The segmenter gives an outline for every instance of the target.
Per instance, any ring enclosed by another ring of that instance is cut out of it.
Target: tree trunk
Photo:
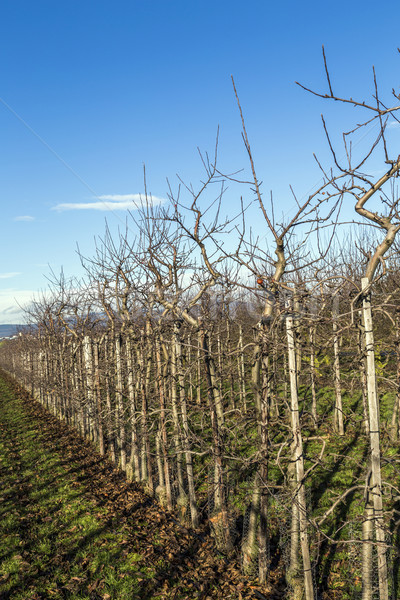
[[[238,358],[238,374],[240,402],[243,413],[247,413],[246,383],[245,380],[245,364],[244,355],[243,334],[243,330],[241,324],[239,327]]]
[[[365,331],[365,345],[367,361],[367,384],[368,398],[371,462],[371,481],[367,483],[369,492],[373,499],[375,534],[377,544],[378,566],[378,576],[380,600],[388,600],[388,581],[387,560],[385,542],[385,532],[384,528],[381,471],[380,433],[379,414],[379,402],[377,394],[375,363],[375,355],[371,301],[370,293],[365,293],[369,286],[369,281],[367,277],[362,279],[363,301],[363,316]]]
[[[198,336],[197,359],[197,378],[196,397],[197,405],[201,407],[201,354],[202,342],[201,337],[201,333],[199,332]]]
[[[173,433],[176,456],[177,475],[178,485],[178,502],[181,512],[186,512],[187,496],[184,483],[183,466],[183,460],[182,437],[179,419],[178,400],[177,375],[177,365],[176,346],[173,339],[171,349],[171,379],[170,377],[171,394],[172,414],[174,429],[174,435]]]
[[[297,504],[298,510],[300,542],[303,564],[304,584],[305,600],[314,600],[314,593],[312,577],[309,541],[305,485],[304,478],[305,474],[304,467],[304,460],[303,445],[299,413],[298,393],[297,384],[297,370],[296,360],[295,337],[293,322],[293,318],[289,313],[286,318],[288,349],[288,361],[290,382],[291,408],[291,421],[293,440],[293,454],[292,459],[295,463],[296,471],[297,488],[293,503]]]
[[[104,436],[103,423],[103,416],[101,396],[100,372],[99,369],[99,344],[95,342],[94,347],[94,371],[95,383],[96,405],[96,415],[97,421],[98,437],[99,451],[102,456],[104,456],[105,452]]]
[[[267,325],[263,325],[261,348],[263,349],[261,353],[261,366],[262,388],[260,396],[259,426],[260,444],[260,463],[259,470],[261,490],[260,499],[260,517],[259,540],[259,580],[261,584],[264,584],[267,578],[269,566],[268,561],[268,547],[269,543],[268,520],[268,504],[269,498],[267,489],[269,468],[269,423],[271,404],[271,376],[269,362],[269,349],[268,336]]]
[[[363,541],[362,550],[362,600],[373,600],[373,555],[372,551],[373,547],[373,508],[369,491],[367,490],[364,513],[364,516],[362,524],[362,543]]]
[[[173,502],[171,484],[169,459],[168,454],[168,440],[166,426],[166,418],[165,395],[166,384],[165,377],[163,377],[163,369],[160,345],[160,341],[158,337],[156,340],[156,354],[157,374],[158,388],[160,403],[160,443],[164,474],[163,478],[164,482],[166,502],[168,510],[172,510],[173,506]]]
[[[174,355],[176,362],[177,383],[179,390],[179,396],[182,420],[183,440],[183,446],[185,454],[186,466],[186,471],[188,486],[189,502],[191,518],[192,527],[198,527],[199,523],[199,515],[197,505],[195,489],[193,463],[193,458],[190,450],[189,431],[189,423],[187,411],[187,406],[183,373],[182,348],[179,331],[179,325],[174,323],[173,343],[175,347]]]
[[[338,324],[337,323],[339,309],[338,302],[339,298],[335,295],[333,302],[332,317],[333,315],[333,337],[334,359],[334,373],[335,395],[335,426],[336,430],[339,435],[344,435],[343,410],[341,389],[340,372],[339,349]]]
[[[137,416],[136,397],[135,383],[134,368],[132,356],[132,351],[131,338],[129,333],[127,333],[126,342],[126,354],[128,374],[128,386],[129,406],[131,430],[131,449],[129,461],[127,468],[127,476],[129,473],[129,478],[139,482],[140,480],[140,462],[138,438],[137,426],[138,420]]]
[[[363,422],[366,435],[369,437],[369,427],[368,404],[367,378],[366,373],[366,364],[365,341],[365,328],[361,316],[361,312],[357,312],[358,345],[359,363],[359,369],[361,384],[361,388],[363,408]]]
[[[394,440],[398,440],[399,436],[399,426],[400,404],[400,308],[398,306],[396,312],[396,338],[395,336],[396,360],[397,364],[396,367],[396,393],[394,406],[391,425],[391,435]]]
[[[105,380],[106,404],[107,412],[106,418],[107,438],[111,459],[115,465],[117,462],[117,454],[115,430],[114,419],[114,413],[111,398],[111,385],[110,368],[113,363],[113,355],[112,348],[108,348],[108,336],[106,336],[104,340],[104,354],[105,372],[104,376]]]
[[[122,347],[121,340],[121,335],[117,334],[115,338],[115,356],[116,378],[116,406],[117,428],[117,438],[120,457],[120,466],[123,471],[126,471],[126,434],[123,395],[123,381],[122,368],[121,351]]]
[[[312,400],[311,409],[311,413],[313,418],[314,424],[314,428],[317,429],[318,423],[317,403],[316,386],[315,356],[315,326],[311,326],[309,331],[310,345],[310,370],[311,390]]]
[[[257,537],[259,526],[260,504],[261,488],[259,474],[257,472],[253,487],[252,498],[249,509],[247,531],[244,532],[241,550],[242,554],[242,566],[244,574],[248,576],[253,576],[255,569],[259,551],[258,546],[258,541]]]
[[[210,520],[215,534],[217,546],[223,553],[230,554],[233,550],[225,491],[224,476],[223,441],[220,429],[220,425],[217,413],[217,392],[212,377],[211,360],[209,352],[208,339],[207,333],[203,327],[201,330],[202,347],[205,369],[207,389],[207,393],[209,404],[213,442],[214,472],[214,507],[213,514]]]

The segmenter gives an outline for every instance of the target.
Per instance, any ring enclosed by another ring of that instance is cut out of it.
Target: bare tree
[[[323,117],[323,124],[336,169],[344,178],[342,185],[343,195],[354,197],[356,213],[373,226],[381,230],[384,235],[383,239],[375,248],[371,249],[364,275],[361,281],[361,294],[363,305],[363,316],[366,356],[370,446],[371,456],[370,468],[367,475],[365,509],[365,523],[368,530],[372,512],[375,529],[378,557],[379,592],[381,600],[388,600],[388,577],[383,507],[379,413],[379,401],[377,393],[374,340],[371,301],[371,291],[376,276],[382,276],[385,272],[385,257],[393,243],[400,228],[399,199],[391,190],[387,191],[387,186],[398,174],[400,167],[400,158],[391,158],[386,132],[388,118],[398,120],[396,113],[400,108],[398,104],[390,108],[385,105],[378,91],[377,78],[373,68],[374,91],[372,96],[373,103],[336,95],[333,90],[324,50],[323,55],[329,93],[322,94],[300,86],[321,98],[351,105],[367,113],[367,117],[353,129],[343,135],[346,163],[342,164],[338,158]],[[362,128],[373,123],[378,123],[378,134],[374,142],[358,162],[354,163],[351,151],[351,138]],[[365,174],[366,163],[378,148],[382,150],[385,162],[390,168],[377,180]],[[363,600],[369,600],[372,596],[371,574],[372,564],[370,552],[365,551],[364,558],[369,564],[364,563]],[[373,208],[371,202],[379,195],[379,205]],[[366,544],[370,544],[370,533],[366,532]],[[392,89],[392,94],[398,102],[400,98]]]

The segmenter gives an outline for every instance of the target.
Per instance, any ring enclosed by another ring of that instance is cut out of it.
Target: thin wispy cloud
[[[98,196],[95,200],[89,202],[75,203],[62,203],[52,207],[52,209],[61,212],[65,211],[78,210],[117,211],[115,210],[135,210],[146,206],[146,198],[140,194],[111,194]],[[159,198],[155,196],[147,197],[147,203],[153,205],[159,205],[164,203],[165,199]]]
[[[25,322],[25,315],[21,307],[30,304],[35,294],[33,290],[17,290],[13,288],[0,289],[0,324],[15,323],[21,323]]]
[[[18,216],[14,218],[14,221],[29,222],[34,221],[35,219],[35,217],[28,215],[21,215],[23,216]]]
[[[108,195],[102,195],[97,198],[97,199],[105,201],[119,202],[124,201],[129,201],[143,203],[144,200],[142,195],[140,194],[112,194]],[[152,196],[153,203],[155,198],[153,197]]]
[[[19,272],[10,272],[8,273],[0,273],[0,279],[9,279],[17,276],[22,274]]]
[[[2,312],[5,316],[14,315],[19,315],[21,312],[21,308],[17,305],[13,306],[9,306],[2,310]]]

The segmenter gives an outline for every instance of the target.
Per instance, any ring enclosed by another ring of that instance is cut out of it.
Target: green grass
[[[127,532],[103,507],[90,499],[77,463],[66,461],[61,449],[56,453],[45,439],[46,432],[32,421],[25,409],[23,401],[17,397],[0,381],[0,598],[32,600],[47,598],[71,598],[97,600],[126,599],[187,598],[204,583],[185,589],[185,580],[176,565],[156,554],[151,564],[139,542],[134,551],[126,542]],[[313,561],[318,562],[317,585],[326,590],[337,590],[341,600],[353,600],[360,597],[360,540],[365,476],[368,466],[369,444],[362,427],[362,403],[359,390],[354,393],[343,391],[343,406],[346,419],[345,436],[336,435],[333,426],[334,390],[321,385],[318,391],[319,428],[316,433],[307,411],[310,403],[309,390],[306,386],[299,388],[303,411],[302,426],[306,470],[315,464],[325,440],[325,453],[307,478],[308,502],[311,518],[318,520],[340,495],[357,483],[360,487],[346,497],[323,523],[320,534],[310,527]],[[252,485],[257,467],[258,435],[254,420],[235,422],[234,414],[231,423],[228,419],[224,439],[228,455],[240,456],[244,461],[227,460],[228,482],[230,508],[235,517],[243,515],[251,499]],[[281,398],[281,417],[273,427],[269,479],[276,485],[271,496],[269,522],[272,551],[283,556],[287,550],[291,500],[284,488],[284,477],[275,460],[277,452],[288,437],[286,405]],[[398,487],[398,443],[389,439],[385,423],[390,423],[395,394],[389,392],[381,396],[382,448],[382,477]],[[210,454],[194,458],[200,504],[206,500],[212,471]],[[191,425],[198,436],[211,437],[211,428],[202,421],[202,409],[194,413]],[[149,521],[141,515],[134,517],[134,527],[148,535]],[[153,527],[151,544],[161,548],[167,540]],[[399,509],[398,502],[385,490],[385,510]],[[158,576],[168,588],[168,595],[159,585],[156,591],[145,591]],[[285,445],[280,457],[284,471],[290,458],[290,445]],[[387,517],[395,545],[398,537]],[[328,540],[331,536],[339,543],[332,545]],[[355,544],[344,543],[354,538]],[[393,570],[399,571],[398,560]],[[212,583],[206,592],[211,595]],[[251,399],[249,395],[248,404],[250,413]]]
[[[0,379],[0,469],[1,477],[0,500],[0,595],[1,599],[28,600],[51,598],[55,600],[69,598],[84,600],[103,599],[133,599],[138,597],[144,582],[154,577],[154,567],[148,567],[140,554],[127,552],[124,548],[126,532],[108,523],[103,508],[95,507],[85,496],[84,485],[76,480],[73,464],[64,465],[63,456],[50,451],[43,442],[43,433],[26,412],[22,401]]]

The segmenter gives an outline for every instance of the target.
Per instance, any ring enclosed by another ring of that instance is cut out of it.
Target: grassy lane
[[[85,496],[84,484],[77,479],[78,465],[65,460],[62,454],[48,448],[49,433],[40,429],[24,406],[23,398],[17,397],[4,382],[0,380],[0,454],[1,458],[0,559],[0,597],[26,600],[30,598],[123,598],[139,597],[143,581],[154,577],[154,569],[142,565],[138,568],[141,557],[137,552],[124,552],[124,531],[105,526],[106,509],[94,506]]]
[[[73,434],[44,411],[2,373],[0,380],[0,600],[73,599],[88,600],[190,598],[255,598],[256,587],[243,580],[235,563],[225,564],[224,559],[215,555],[208,535],[197,535],[183,527],[136,486],[126,483],[122,476],[96,454],[90,446],[75,439]]]

